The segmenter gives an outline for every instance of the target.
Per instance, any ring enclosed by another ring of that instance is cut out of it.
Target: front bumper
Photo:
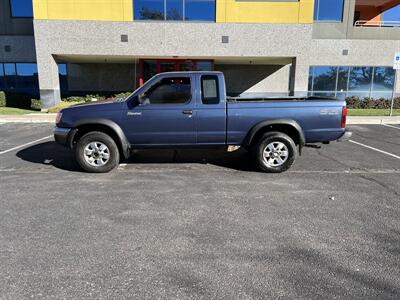
[[[345,131],[343,135],[338,139],[336,140],[339,142],[348,141],[351,137],[352,136],[352,132],[348,131]]]
[[[53,131],[54,135],[54,138],[56,142],[64,146],[68,146],[69,142],[69,136],[72,129],[71,128],[67,128],[55,127]]]

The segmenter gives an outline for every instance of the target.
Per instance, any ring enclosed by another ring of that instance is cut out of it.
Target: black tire
[[[298,153],[297,148],[293,140],[287,135],[283,133],[279,132],[270,132],[263,135],[257,143],[253,146],[252,150],[255,161],[258,168],[265,172],[274,173],[280,173],[285,171],[289,169],[293,164],[297,157]],[[272,146],[281,146],[280,150],[269,151]],[[269,153],[270,157],[264,159],[264,149]],[[287,151],[287,156],[282,155]],[[281,144],[284,144],[284,148]],[[267,145],[269,147],[267,150]]]
[[[93,131],[86,134],[81,137],[77,142],[75,149],[75,156],[78,163],[84,171],[92,173],[105,173],[110,171],[119,165],[120,157],[119,151],[117,146],[114,140],[108,135],[102,132]],[[95,143],[95,147],[103,145],[107,147],[105,150],[104,146],[101,147],[102,150],[94,150],[95,154],[90,158],[86,159],[85,150],[86,147],[91,147],[88,145]],[[97,167],[95,162],[90,163],[91,159],[92,158],[98,162]],[[98,157],[93,158],[96,154]],[[108,153],[108,161],[106,159]]]

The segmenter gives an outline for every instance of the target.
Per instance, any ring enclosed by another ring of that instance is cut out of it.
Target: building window
[[[215,21],[215,14],[216,16],[215,7],[215,0],[185,0],[185,20],[188,21]]]
[[[394,83],[395,73],[392,67],[362,67],[356,66],[352,67],[344,66],[311,66],[309,73],[309,94],[315,96],[334,96],[343,99],[350,96],[355,96],[361,98],[368,97],[376,99],[383,98],[389,99],[392,95],[394,87]]]
[[[325,22],[342,22],[343,16],[343,14],[344,0],[315,0],[314,9],[314,21]]]
[[[4,63],[4,68],[5,82],[5,86],[6,90],[15,90],[16,88],[16,73],[15,64],[13,63]]]
[[[215,22],[215,0],[134,0],[134,20],[172,21],[204,21]]]
[[[68,79],[67,64],[58,64],[59,74],[60,89],[61,93],[68,91]]]
[[[4,90],[5,86],[4,71],[3,65],[4,64],[0,63],[0,91]]]
[[[356,96],[361,98],[365,97],[369,97],[370,95],[372,80],[372,67],[353,67],[350,69],[349,82],[349,89],[348,95],[351,96]]]
[[[38,88],[38,78],[37,65],[34,63],[17,63],[16,66],[16,70],[17,78],[16,76],[17,86],[17,90],[24,93],[31,94],[37,94]]]
[[[23,18],[32,18],[33,16],[33,11],[32,0],[10,0],[11,15],[12,17]]]
[[[372,89],[371,97],[376,99],[383,98],[389,98],[392,96],[394,84],[395,76],[395,71],[393,68],[377,67],[374,70]]]

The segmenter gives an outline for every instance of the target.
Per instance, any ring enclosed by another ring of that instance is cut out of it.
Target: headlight
[[[61,120],[62,116],[62,112],[58,112],[56,118],[56,122],[55,120],[56,124],[59,124]]]

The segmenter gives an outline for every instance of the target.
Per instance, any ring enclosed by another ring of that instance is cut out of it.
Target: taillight
[[[55,123],[58,124],[60,123],[62,116],[62,112],[59,112],[58,114],[57,112],[56,119]]]
[[[341,128],[345,128],[346,126],[347,110],[347,106],[343,106],[342,112],[341,127]]]

